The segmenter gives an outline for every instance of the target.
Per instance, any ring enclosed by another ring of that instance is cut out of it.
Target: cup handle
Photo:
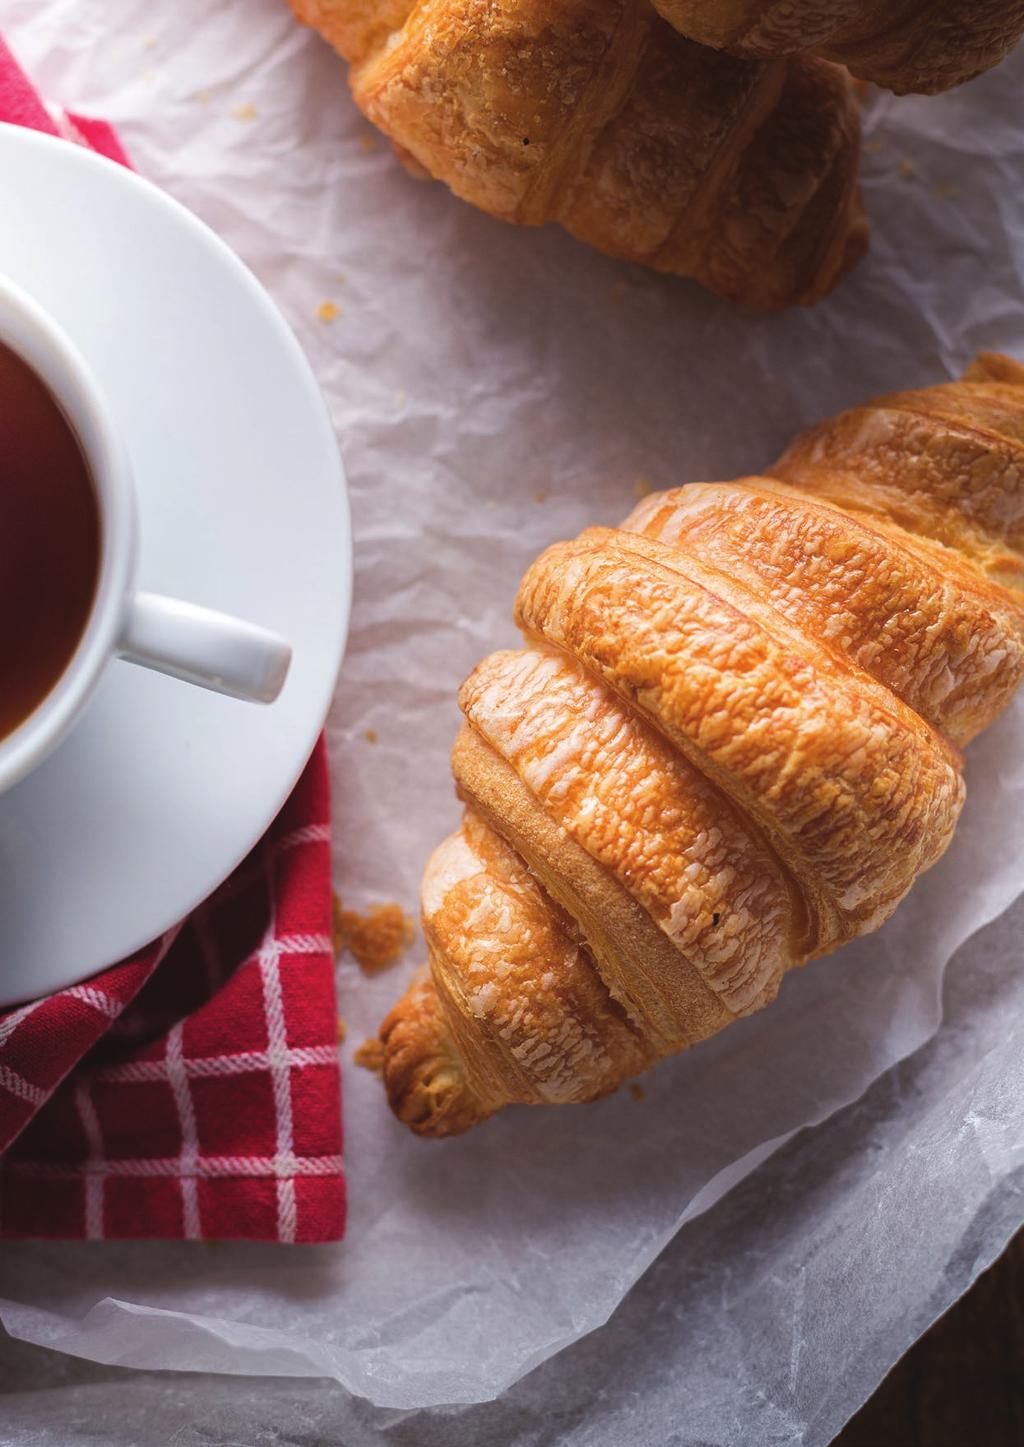
[[[261,703],[272,703],[281,692],[292,659],[292,647],[275,633],[220,612],[152,593],[139,592],[131,599],[117,650],[120,657],[145,667],[234,698]]]

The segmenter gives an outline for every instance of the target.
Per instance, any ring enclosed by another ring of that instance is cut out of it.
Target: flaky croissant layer
[[[889,0],[654,0],[655,8],[683,34],[700,43],[751,58],[769,58],[810,51],[848,66],[855,75],[898,92],[938,93],[965,82],[998,64],[1024,35],[1024,0]]]
[[[753,62],[718,53],[685,39],[656,15],[648,0],[290,0],[297,16],[320,31],[351,64],[352,95],[364,113],[394,141],[401,154],[459,195],[496,217],[529,226],[554,221],[603,252],[696,280],[732,301],[767,310],[821,299],[863,252],[867,236],[857,185],[860,126],[847,72],[813,56]]]
[[[461,689],[464,725],[453,750],[453,774],[467,810],[462,826],[430,859],[421,902],[431,965],[383,1023],[384,1077],[393,1110],[418,1133],[439,1137],[466,1129],[508,1103],[585,1102],[774,999],[785,971],[880,925],[949,843],[964,797],[960,748],[999,715],[1024,675],[1024,366],[991,354],[980,358],[961,381],[888,397],[836,417],[803,435],[765,476],[683,487],[646,498],[619,529],[592,529],[543,553],[522,581],[515,609],[527,646],[485,658]]]

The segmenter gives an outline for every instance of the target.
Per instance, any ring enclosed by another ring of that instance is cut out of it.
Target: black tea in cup
[[[96,592],[101,558],[100,512],[89,467],[73,429],[46,385],[15,352],[0,342],[0,739],[6,737],[38,708],[65,671],[82,637]]]

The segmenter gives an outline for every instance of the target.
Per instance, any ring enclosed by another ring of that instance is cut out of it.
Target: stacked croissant
[[[814,303],[826,294],[864,251],[868,236],[858,194],[858,114],[848,71],[899,91],[939,91],[995,65],[1024,33],[1024,0],[653,0],[451,0],[290,0],[297,16],[320,31],[350,63],[352,92],[364,113],[391,137],[403,157],[491,215],[532,226],[554,221],[604,252],[698,281],[730,301],[763,309]]]
[[[1024,366],[986,354],[958,382],[891,396],[833,418],[800,438],[764,476],[686,486],[647,497],[619,529],[593,528],[544,552],[523,579],[515,610],[527,647],[485,658],[460,691],[465,723],[454,747],[453,772],[466,808],[463,826],[434,853],[425,874],[421,905],[431,964],[381,1026],[385,1080],[393,1110],[416,1132],[435,1137],[461,1132],[509,1103],[584,1102],[772,1001],[787,970],[880,925],[948,844],[964,797],[960,748],[994,720],[1024,676]]]

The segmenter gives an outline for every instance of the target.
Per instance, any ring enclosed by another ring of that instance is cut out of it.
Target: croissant
[[[1024,33],[1024,0],[946,0],[939,5],[926,0],[654,0],[655,8],[683,34],[707,46],[726,49],[739,56],[762,59],[809,51],[847,66],[857,76],[898,92],[938,93],[960,84],[997,65],[1014,47]]]
[[[867,234],[857,184],[860,121],[846,72],[814,57],[746,62],[692,44],[657,17],[646,0],[290,0],[297,16],[317,29],[350,61],[352,93],[363,112],[393,139],[401,154],[492,216],[531,226],[555,221],[603,252],[696,280],[733,302],[768,310],[821,299],[865,250]]]
[[[465,721],[453,751],[453,772],[466,809],[462,827],[433,853],[423,880],[422,915],[431,964],[381,1025],[386,1089],[395,1114],[420,1135],[459,1133],[509,1103],[585,1102],[772,1001],[787,970],[879,926],[948,844],[964,797],[960,748],[996,718],[1024,675],[1024,365],[984,354],[960,381],[886,397],[827,421],[797,440],[766,475],[651,494],[618,529],[593,528],[544,552],[522,581],[515,612],[528,646],[486,657],[460,690]]]

